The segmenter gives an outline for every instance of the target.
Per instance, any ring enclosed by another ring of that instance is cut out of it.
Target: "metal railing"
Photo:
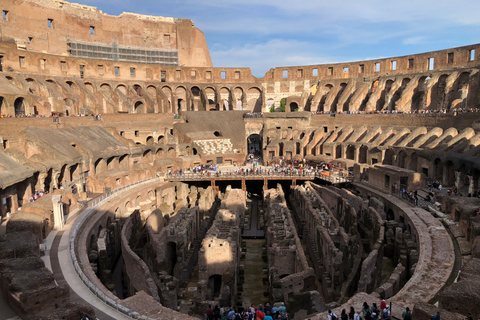
[[[292,178],[305,179],[314,179],[316,178],[333,183],[345,183],[353,181],[353,177],[339,174],[322,175],[321,172],[304,172],[295,171],[291,172],[260,172],[258,173],[254,172],[248,173],[250,172],[217,172],[195,173],[190,172],[186,173],[165,174],[164,178],[168,181],[183,181],[187,180],[196,181],[216,179],[221,180],[244,179],[250,180],[271,179],[288,179]]]
[[[69,242],[71,259],[75,270],[82,281],[93,294],[106,304],[112,307],[118,311],[132,318],[133,310],[118,303],[118,301],[113,299],[108,296],[92,282],[90,280],[84,273],[78,261],[75,251],[75,240],[80,229],[91,216],[95,213],[97,208],[111,198],[121,194],[139,185],[159,179],[158,177],[151,177],[114,190],[92,200],[88,203],[87,208],[82,211],[83,214],[81,220],[76,225],[70,234]],[[147,320],[150,319],[147,314]]]

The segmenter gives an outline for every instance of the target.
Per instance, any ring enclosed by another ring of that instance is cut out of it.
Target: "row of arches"
[[[23,97],[17,97],[13,99],[13,115],[18,116],[23,116],[27,115],[28,105],[27,100]],[[0,96],[0,115],[5,115],[12,114],[9,105],[9,100],[2,96]]]
[[[400,111],[404,112],[424,110],[448,109],[458,107],[467,107],[467,101],[470,77],[470,70],[459,73],[445,73],[441,74],[377,79],[368,84],[360,84],[354,89],[348,89],[353,83],[341,82],[337,85],[327,83],[320,86],[316,84],[312,86],[310,100],[305,107],[305,111],[327,112],[350,111]]]

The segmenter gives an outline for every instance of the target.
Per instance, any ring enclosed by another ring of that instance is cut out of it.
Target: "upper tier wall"
[[[265,81],[306,80],[304,79],[315,80],[340,79],[371,77],[376,77],[384,75],[392,75],[408,73],[416,73],[463,67],[472,67],[480,65],[480,44],[472,45],[430,52],[404,56],[354,62],[345,62],[333,64],[328,64],[305,66],[279,67],[272,69],[266,73],[263,79]]]
[[[1,9],[6,14],[5,19],[0,19],[1,34],[3,39],[14,39],[18,46],[27,50],[65,56],[69,55],[67,44],[68,40],[106,45],[114,44],[122,46],[172,50],[178,50],[179,65],[212,67],[212,63],[204,35],[200,30],[194,27],[192,20],[150,16],[128,13],[123,13],[118,16],[107,15],[93,7],[54,0],[2,0]]]

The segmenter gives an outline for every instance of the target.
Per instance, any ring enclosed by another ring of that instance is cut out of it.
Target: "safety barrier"
[[[102,195],[102,196],[94,199],[89,202],[87,208],[82,211],[81,216],[81,220],[75,226],[70,235],[69,241],[70,249],[70,254],[75,270],[82,281],[93,294],[106,304],[112,307],[118,311],[132,318],[133,310],[120,304],[119,304],[117,300],[114,300],[108,296],[92,282],[90,280],[84,273],[78,262],[75,252],[75,240],[80,229],[89,218],[95,213],[97,208],[102,205],[108,200],[142,184],[156,180],[160,180],[157,176],[133,183]],[[146,320],[150,319],[147,313]]]

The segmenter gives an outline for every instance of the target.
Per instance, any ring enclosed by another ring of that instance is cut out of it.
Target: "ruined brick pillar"
[[[473,175],[467,175],[468,179],[469,179],[468,194],[473,195],[477,192],[476,191]]]
[[[61,201],[62,197],[61,195],[53,195],[52,198],[53,207],[54,215],[54,228],[58,230],[62,230],[64,225],[63,205]]]
[[[462,172],[456,171],[455,172],[455,188],[456,186],[459,191],[464,187],[464,174]]]
[[[358,147],[354,149],[354,161],[358,163],[359,163],[360,147]]]

